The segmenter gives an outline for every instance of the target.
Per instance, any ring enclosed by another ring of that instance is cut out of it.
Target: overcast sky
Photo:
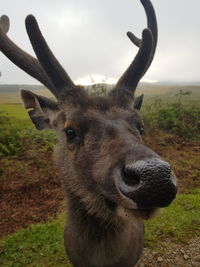
[[[24,21],[26,15],[33,14],[37,19],[43,33],[49,45],[56,56],[72,78],[74,80],[90,75],[99,74],[116,79],[123,73],[133,59],[137,52],[137,48],[129,40],[126,36],[126,32],[129,30],[135,33],[140,37],[142,29],[146,27],[146,17],[142,6],[139,0],[41,0],[28,1],[26,0],[7,0],[1,2],[1,13],[10,16],[11,26],[8,34],[21,48],[34,55],[25,30]],[[143,80],[155,81],[153,80],[192,81],[200,81],[200,0],[152,0],[154,6],[156,11],[159,29],[159,35],[157,51],[153,63]],[[7,60],[4,55],[0,52],[0,69],[2,76],[0,79],[0,83],[37,83],[37,81],[30,77]]]

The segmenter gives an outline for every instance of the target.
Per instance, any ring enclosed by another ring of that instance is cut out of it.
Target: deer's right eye
[[[141,126],[139,129],[140,134],[143,134],[144,132],[144,126]]]
[[[71,141],[77,137],[77,134],[75,129],[71,127],[68,127],[64,129],[65,132],[69,140],[70,141]]]

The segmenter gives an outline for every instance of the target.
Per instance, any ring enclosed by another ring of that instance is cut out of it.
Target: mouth
[[[139,209],[134,209],[133,211],[134,215],[143,219],[147,220],[155,216],[158,212],[159,208],[143,209],[137,208]]]
[[[118,209],[117,210],[117,215],[118,213],[119,217],[128,218],[137,218],[141,220],[148,220],[156,216],[158,213],[160,209],[161,208],[131,208],[123,205],[119,205]]]

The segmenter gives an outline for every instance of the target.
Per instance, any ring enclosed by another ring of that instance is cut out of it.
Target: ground
[[[63,192],[62,192],[60,180],[55,169],[52,159],[52,151],[46,151],[40,154],[39,159],[38,156],[37,151],[32,151],[31,155],[27,158],[27,151],[25,161],[22,154],[21,158],[11,157],[6,163],[5,160],[0,160],[2,169],[4,165],[7,179],[0,184],[0,202],[1,204],[0,237],[5,236],[29,225],[35,223],[48,221],[56,217],[63,209]],[[23,166],[21,166],[21,162],[23,162]],[[48,165],[48,167],[44,167]]]
[[[144,249],[143,254],[142,261],[140,265],[140,267],[156,267],[154,266],[163,267],[190,267],[194,266],[196,267],[200,267],[200,237],[192,239],[187,243],[185,244],[176,244],[169,241],[171,240],[167,240],[161,248],[160,246],[160,251],[158,252],[152,251],[152,249],[146,248]]]

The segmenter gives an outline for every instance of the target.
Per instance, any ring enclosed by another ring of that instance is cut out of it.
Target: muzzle
[[[177,191],[176,177],[168,163],[160,159],[154,158],[155,159],[143,160],[139,160],[131,164],[128,164],[123,167],[121,171],[121,175],[117,179],[116,183],[119,190],[121,194],[122,194],[136,203],[139,209],[146,209],[164,207],[168,206],[174,199],[176,195]]]

